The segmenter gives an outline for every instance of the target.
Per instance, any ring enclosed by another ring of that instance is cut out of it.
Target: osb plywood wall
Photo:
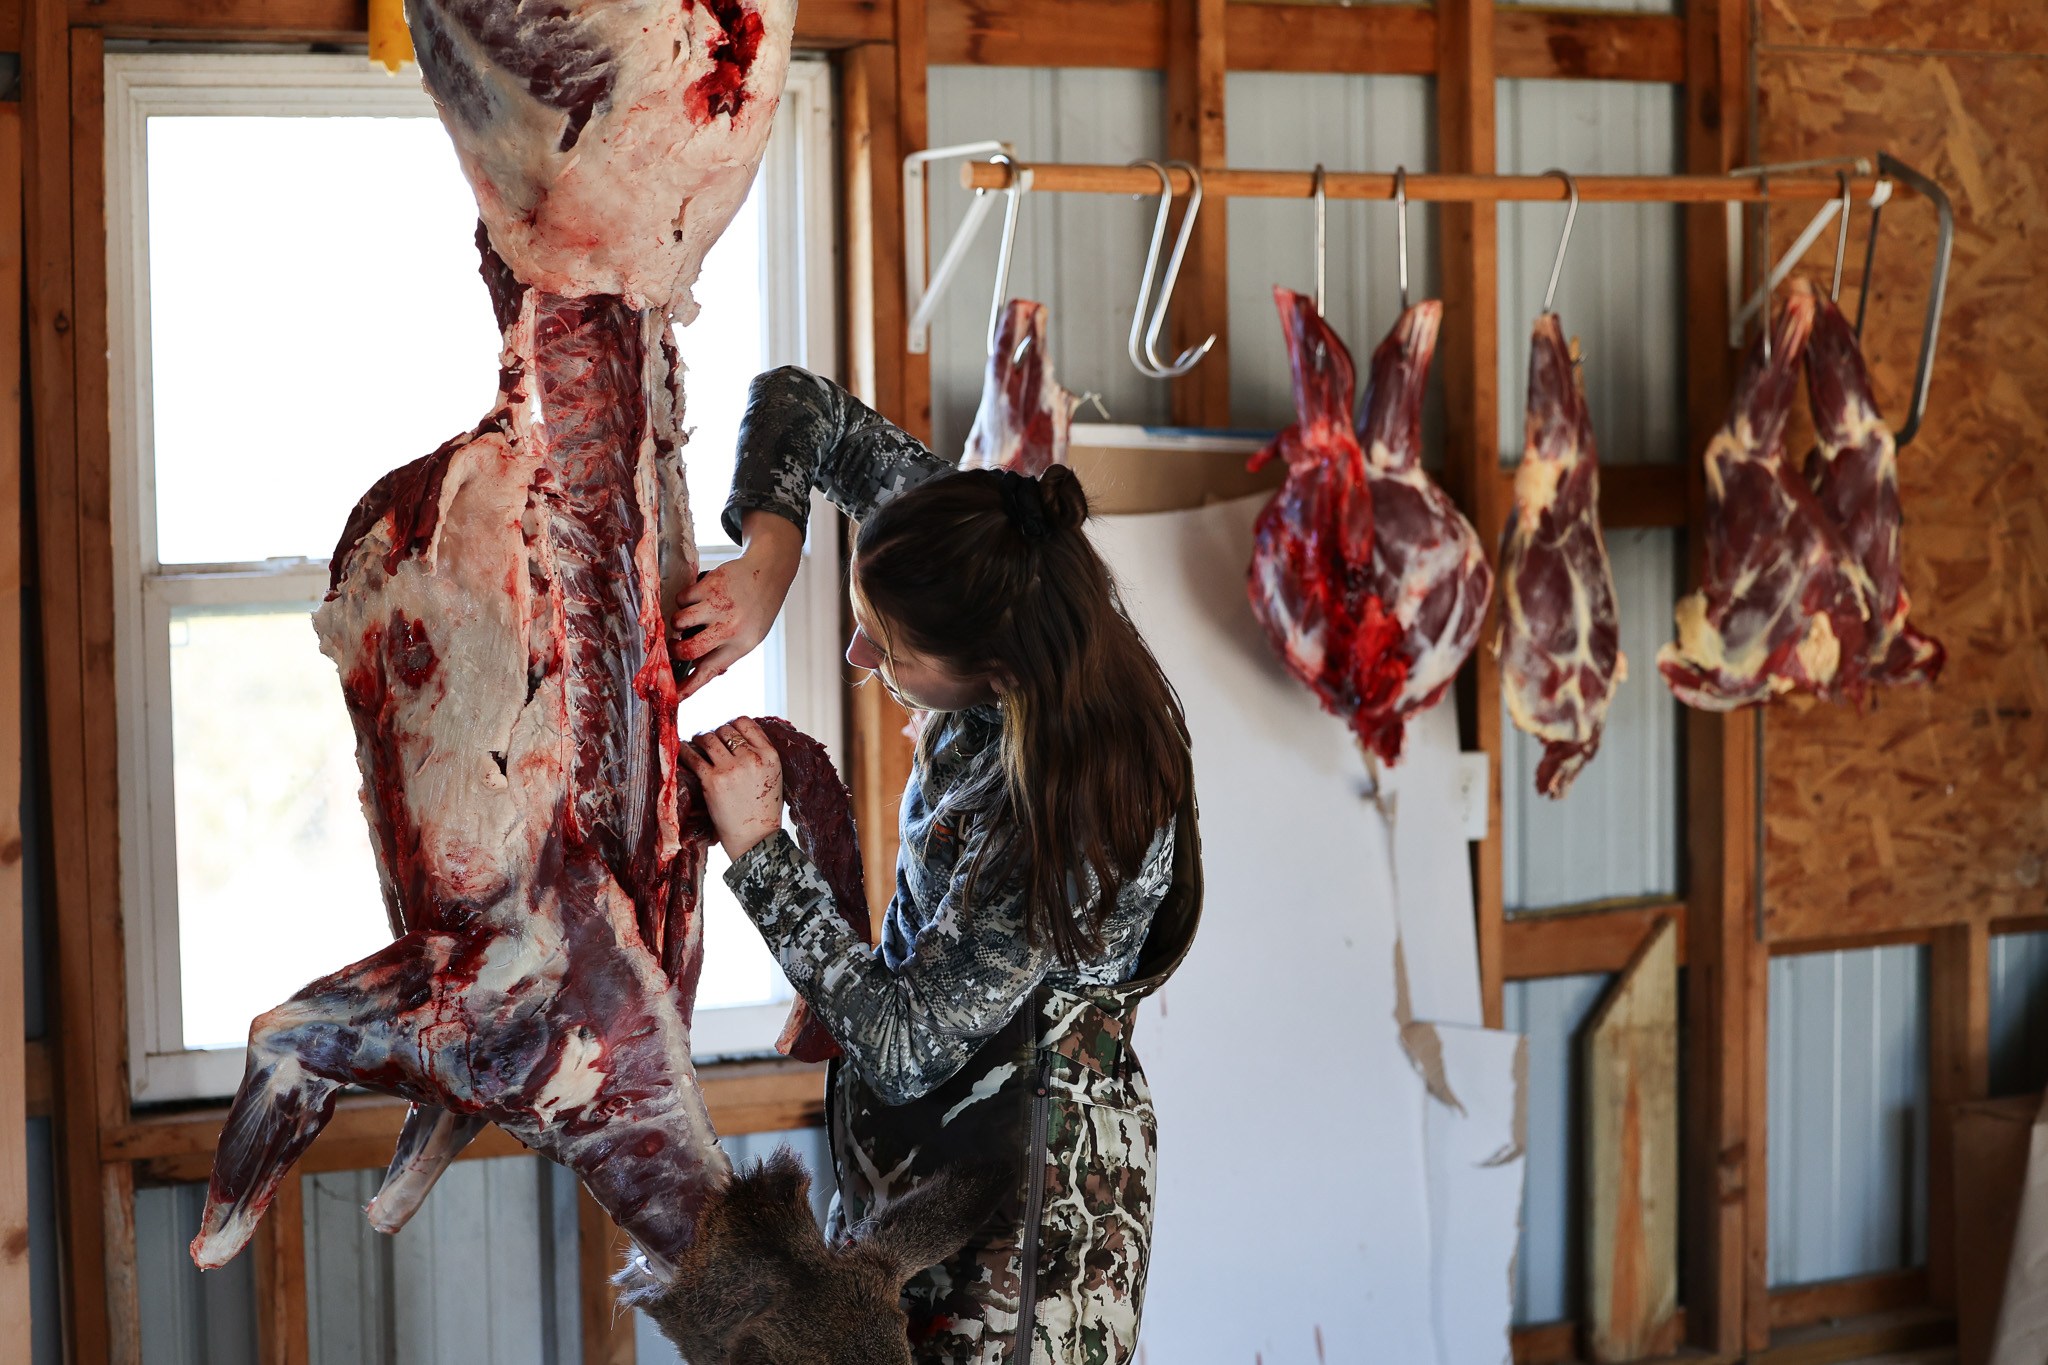
[[[1770,936],[1795,939],[2048,912],[2048,483],[2048,5],[1943,0],[1763,0],[1756,60],[1760,157],[1765,162],[1887,150],[1940,181],[1955,200],[1957,242],[1933,388],[1922,435],[1900,455],[1906,576],[1917,623],[1947,644],[1948,666],[1935,690],[1890,692],[1866,707],[1772,708],[1767,721],[1766,865]],[[1880,406],[1895,426],[1903,421],[1918,344],[1935,218],[1929,205],[1908,200],[1886,210],[1865,337]],[[1858,213],[1843,298],[1850,308],[1868,213]],[[1805,210],[1783,210],[1772,225],[1780,246],[1804,224]]]

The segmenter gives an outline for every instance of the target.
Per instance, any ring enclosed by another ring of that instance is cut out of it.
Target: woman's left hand
[[[783,796],[780,756],[754,719],[743,716],[695,739],[679,749],[682,760],[699,779],[714,827],[727,854],[734,861],[781,827]]]

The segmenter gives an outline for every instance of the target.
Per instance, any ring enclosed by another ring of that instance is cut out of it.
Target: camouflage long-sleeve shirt
[[[965,875],[985,841],[1008,836],[973,814],[1000,761],[1001,712],[992,706],[936,715],[902,801],[896,889],[878,946],[869,947],[842,920],[822,876],[784,832],[768,837],[733,863],[726,879],[790,978],[876,1094],[890,1104],[916,1100],[955,1074],[987,1039],[998,1033],[1041,982],[1064,990],[1128,980],[1173,870],[1172,822],[1157,833],[1137,874],[1126,881],[1102,926],[1104,952],[1071,968],[1026,939],[1020,890],[983,877],[968,904]],[[724,523],[736,537],[741,510],[762,507],[803,526],[814,487],[857,521],[889,498],[952,467],[825,378],[789,366],[760,376],[753,384]]]

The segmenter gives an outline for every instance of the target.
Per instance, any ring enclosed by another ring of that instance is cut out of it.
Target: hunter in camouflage
[[[1071,967],[1025,938],[1020,892],[986,885],[967,907],[961,883],[986,830],[974,816],[1000,774],[1000,712],[980,707],[933,716],[902,805],[897,889],[878,948],[865,945],[839,918],[823,879],[786,834],[771,835],[736,861],[726,879],[796,987],[844,1049],[828,1080],[828,1114],[838,1186],[828,1235],[836,1237],[942,1168],[1000,1162],[1015,1172],[1013,1191],[987,1226],[954,1257],[912,1278],[906,1290],[916,1360],[951,1365],[1117,1365],[1134,1359],[1149,1252],[1157,1132],[1149,1092],[1129,1038],[1138,1000],[1162,983],[1188,949],[1201,900],[1193,785],[1103,920],[1103,952]],[[804,526],[814,487],[854,518],[952,467],[828,380],[787,367],[754,381],[724,523],[737,540],[741,512],[761,507]],[[1034,1346],[1019,1351],[1020,1325],[1028,1323]]]

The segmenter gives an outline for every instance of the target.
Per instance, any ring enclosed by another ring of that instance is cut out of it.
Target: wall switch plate
[[[1489,800],[1490,757],[1485,751],[1459,753],[1457,770],[1461,823],[1467,841],[1484,840],[1490,832]]]

